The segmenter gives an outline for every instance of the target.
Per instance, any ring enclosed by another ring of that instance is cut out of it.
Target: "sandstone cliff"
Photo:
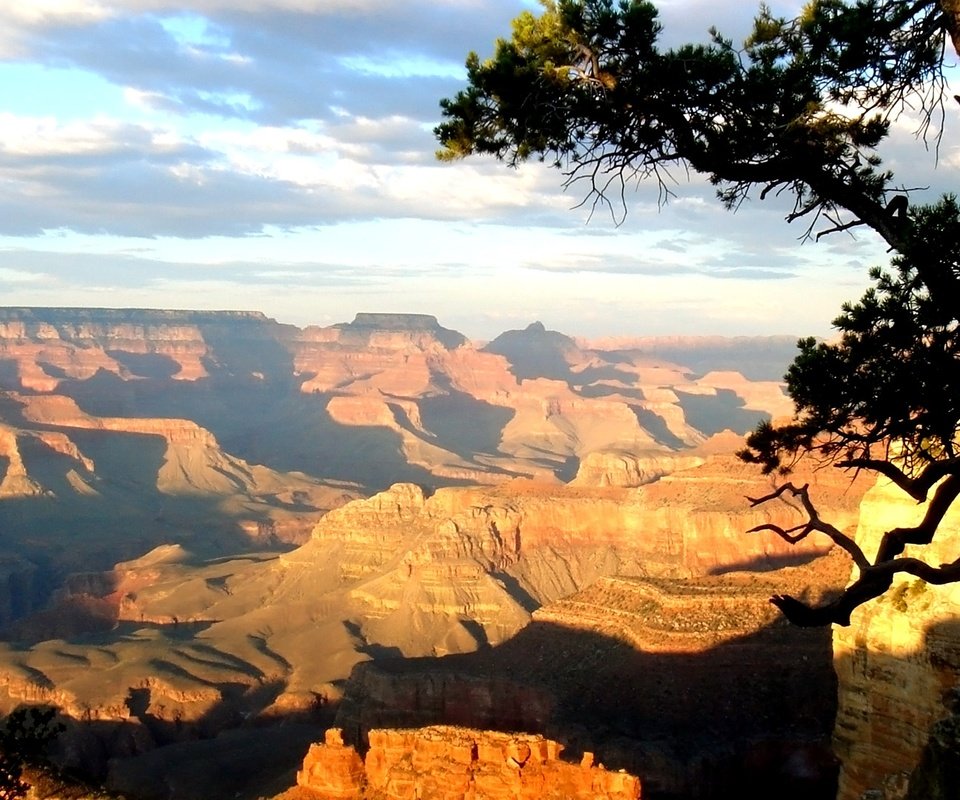
[[[593,753],[585,753],[578,765],[561,760],[563,744],[538,736],[439,726],[412,730],[373,730],[368,733],[368,750],[363,761],[354,748],[344,745],[340,730],[327,730],[325,743],[312,745],[297,776],[297,784],[310,796],[321,798],[404,800],[421,797],[454,800],[636,800],[640,799],[639,779],[623,772],[611,772],[594,765]]]
[[[824,541],[789,549],[773,535],[742,533],[770,517],[789,525],[798,516],[792,507],[750,510],[742,495],[764,494],[770,485],[728,456],[730,433],[784,408],[781,386],[769,375],[744,376],[730,358],[697,358],[689,342],[669,355],[636,349],[607,352],[535,326],[498,353],[473,346],[429,316],[360,314],[353,323],[299,331],[256,314],[122,310],[0,309],[0,526],[12,547],[0,596],[0,619],[35,612],[6,628],[17,643],[0,643],[0,712],[24,701],[55,703],[69,717],[64,763],[108,770],[119,788],[162,772],[162,750],[233,753],[213,738],[228,728],[258,739],[256,726],[332,717],[339,701],[353,728],[367,730],[391,707],[412,724],[449,721],[550,732],[580,754],[602,737],[618,769],[636,752],[655,788],[692,792],[719,770],[731,770],[787,728],[787,748],[820,736],[824,708],[810,709],[807,698],[823,681],[823,641],[786,645],[763,597],[783,584],[715,591],[718,572],[774,569],[815,559]],[[808,475],[842,527],[855,524],[860,489]],[[51,605],[41,611],[17,606],[14,598],[24,585]],[[767,688],[731,695],[724,690],[732,674],[748,689],[758,668]],[[174,778],[155,781],[160,798],[190,791]],[[801,698],[799,710],[779,707],[785,697]],[[369,688],[367,706],[357,704],[356,688]],[[697,628],[707,618],[721,635]]]
[[[878,800],[902,800],[907,790],[909,776],[919,763],[933,726],[952,715],[952,694],[960,685],[960,627],[956,618],[960,603],[960,585],[932,586],[903,575],[884,596],[855,610],[850,627],[834,629],[834,652],[839,684],[839,707],[834,738],[836,752],[843,762],[839,800],[858,800],[866,790],[876,790]],[[916,524],[926,511],[883,478],[864,498],[857,538],[868,557],[875,552],[883,532],[895,526]],[[908,547],[906,552],[934,564],[954,562],[960,549],[960,510],[954,508],[946,517],[932,544],[922,547]]]
[[[734,666],[770,664],[769,688],[725,699],[715,716],[782,731],[785,717],[760,711],[773,698],[807,696],[823,678],[805,683],[782,665],[799,664],[797,676],[819,659],[799,660],[797,647],[759,633],[770,621],[769,593],[784,589],[779,576],[748,591],[741,582],[731,595],[696,588],[713,572],[776,567],[819,554],[822,542],[794,551],[775,537],[743,534],[769,512],[747,508],[741,494],[765,491],[766,482],[715,456],[702,464],[635,489],[550,486],[521,480],[496,487],[443,488],[431,494],[412,484],[400,484],[369,499],[353,501],[325,515],[306,544],[285,554],[203,560],[182,547],[166,547],[104,573],[71,579],[52,618],[32,617],[28,630],[63,637],[62,625],[84,609],[118,627],[93,652],[74,642],[39,641],[25,650],[0,648],[0,708],[29,699],[56,704],[78,720],[92,720],[167,743],[196,730],[215,732],[241,712],[265,721],[337,703],[354,666],[392,656],[427,657],[474,653],[480,661],[502,652],[509,666],[466,679],[462,673],[397,681],[370,669],[351,679],[374,704],[343,700],[342,712],[356,715],[349,729],[441,722],[531,730],[587,724],[598,715],[612,715],[632,749],[642,737],[623,714],[652,730],[677,730],[691,723],[690,708],[722,694]],[[620,696],[603,699],[603,687],[620,680],[614,675],[642,675],[662,681],[637,690],[651,704],[640,710]],[[855,523],[857,488],[825,483],[819,474],[810,476],[848,524]],[[665,765],[653,771],[663,786],[683,785],[676,754],[656,746],[645,755]],[[635,664],[641,650],[651,658],[669,645],[671,652],[691,652],[689,666]],[[701,576],[678,594],[650,578]],[[588,731],[571,729],[583,749],[596,751]],[[531,627],[531,610],[579,591],[583,594],[537,611]],[[788,524],[797,512],[785,504],[775,517]],[[724,735],[701,725],[709,741],[724,741]],[[385,707],[408,718],[380,720]],[[601,685],[579,683],[600,669]],[[545,633],[560,628],[584,632],[573,636]],[[711,661],[696,654],[712,650],[723,653]],[[691,694],[688,679],[702,688]]]
[[[665,454],[661,452],[645,453],[634,453],[604,450],[592,452],[581,460],[576,477],[569,484],[575,486],[608,486],[633,488],[650,483],[673,472],[694,468],[704,463],[704,459],[695,455]]]
[[[12,363],[22,388],[40,391],[55,391],[64,379],[88,379],[101,370],[129,377],[151,377],[162,375],[179,380],[197,380],[208,376],[206,365],[217,360],[207,340],[226,335],[233,339],[259,338],[269,319],[256,312],[159,311],[143,309],[3,308],[0,312],[0,357]]]
[[[20,446],[18,440],[20,432],[8,426],[0,426],[0,467],[3,471],[0,475],[0,498],[32,496],[43,494],[44,490],[38,483],[29,476],[24,464]]]
[[[444,488],[428,497],[415,486],[399,485],[366,501],[356,501],[328,514],[314,531],[315,542],[338,546],[338,568],[345,579],[374,574],[390,563],[404,579],[417,574],[420,568],[444,559],[472,559],[488,571],[513,575],[535,598],[552,599],[571,592],[593,578],[576,576],[603,563],[606,568],[640,574],[690,576],[740,565],[756,565],[825,551],[828,543],[813,536],[795,547],[770,534],[745,535],[744,531],[771,519],[788,526],[800,519],[799,511],[787,503],[752,510],[742,497],[762,494],[769,490],[769,481],[730,457],[715,457],[637,489],[546,486],[521,481],[490,488]],[[859,498],[864,488],[821,471],[803,475],[826,506],[834,509],[838,526],[853,530],[857,519]]]

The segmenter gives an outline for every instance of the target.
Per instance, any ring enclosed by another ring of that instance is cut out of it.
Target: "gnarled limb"
[[[885,578],[877,577],[867,580],[862,575],[859,580],[852,584],[835,600],[825,605],[813,607],[788,595],[774,595],[769,601],[778,608],[790,622],[800,627],[821,627],[832,623],[848,627],[853,610],[862,604],[883,594],[892,584],[892,575]]]
[[[930,488],[949,474],[960,471],[960,458],[956,458],[931,462],[915,477],[909,477],[894,463],[888,460],[865,458],[851,458],[835,463],[838,468],[866,469],[877,473],[887,478],[918,502],[925,502]]]
[[[747,498],[753,508],[777,498],[788,492],[799,499],[809,519],[803,525],[788,529],[769,523],[755,527],[747,532],[757,532],[763,530],[769,530],[776,533],[787,541],[794,542],[798,541],[815,530],[825,534],[837,545],[849,553],[854,562],[862,572],[871,565],[862,550],[853,539],[820,517],[809,496],[809,484],[798,487],[788,481],[769,494],[758,498]],[[802,531],[794,536],[793,531]]]
[[[814,607],[787,595],[774,595],[769,602],[777,606],[790,622],[802,627],[816,627],[833,623],[848,627],[853,610],[864,603],[881,595],[891,586],[894,574],[905,573],[913,575],[928,583],[940,585],[960,580],[960,560],[935,567],[916,558],[900,558],[878,564],[870,567],[835,600],[822,606]]]
[[[883,536],[875,563],[870,563],[859,546],[834,526],[821,519],[809,496],[808,484],[798,487],[788,481],[764,497],[748,498],[753,508],[788,493],[799,499],[809,519],[804,523],[787,529],[768,522],[753,528],[748,532],[772,531],[788,542],[796,543],[814,531],[822,532],[850,554],[859,571],[859,576],[836,600],[821,606],[813,607],[789,595],[775,595],[769,600],[793,623],[804,628],[832,624],[850,625],[850,615],[856,607],[883,594],[891,585],[896,573],[907,573],[933,584],[943,584],[960,580],[960,559],[936,567],[916,558],[897,558],[908,544],[930,544],[945,514],[960,493],[960,474],[952,473],[939,485],[923,519],[917,526],[892,529]],[[924,479],[922,474],[917,481]]]
[[[878,564],[892,559],[901,554],[907,544],[923,545],[931,542],[942,519],[960,493],[960,474],[955,473],[948,476],[938,487],[923,519],[917,526],[906,528],[896,528],[888,532],[883,536],[876,560]]]

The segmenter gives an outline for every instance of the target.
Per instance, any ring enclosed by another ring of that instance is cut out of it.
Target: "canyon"
[[[849,579],[849,562],[815,535],[792,547],[771,533],[744,533],[766,521],[795,526],[802,513],[785,501],[754,509],[746,499],[769,492],[774,481],[732,456],[755,423],[792,413],[780,379],[792,355],[793,339],[669,339],[578,341],[536,323],[477,344],[426,315],[359,314],[351,323],[299,329],[250,312],[3,308],[0,319],[0,712],[28,703],[55,706],[66,724],[54,757],[131,798],[257,797],[297,791],[295,773],[361,775],[413,794],[410,759],[475,777],[500,774],[507,757],[485,761],[472,752],[539,753],[527,778],[497,789],[462,788],[478,797],[607,786],[611,797],[629,796],[636,775],[644,798],[831,797],[839,779],[843,800],[886,783],[887,800],[925,754],[929,733],[949,712],[949,688],[958,685],[949,587],[927,591],[908,584],[836,634],[787,627],[766,598],[781,591],[826,598]],[[797,472],[836,526],[867,540],[900,508],[883,488],[810,464]],[[333,728],[343,731],[306,756],[308,746]],[[877,728],[893,708],[906,727]],[[924,613],[897,616],[904,603]],[[611,770],[599,778],[592,758]]]

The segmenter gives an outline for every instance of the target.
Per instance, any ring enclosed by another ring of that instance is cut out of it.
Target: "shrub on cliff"
[[[800,499],[809,519],[795,529],[762,526],[793,542],[819,530],[849,552],[860,575],[834,602],[814,609],[788,595],[771,598],[787,617],[800,625],[849,624],[851,610],[888,589],[896,572],[905,572],[935,584],[960,580],[960,560],[939,566],[903,556],[905,545],[929,543],[960,490],[960,456],[956,446],[960,416],[960,379],[957,299],[960,295],[960,209],[951,195],[930,206],[911,205],[909,191],[898,188],[876,151],[903,109],[920,110],[922,136],[939,136],[947,94],[942,67],[947,45],[960,43],[960,5],[954,0],[811,0],[796,19],[776,18],[763,6],[742,48],[713,31],[711,43],[661,50],[655,4],[636,0],[544,0],[540,16],[527,12],[514,19],[511,39],[498,40],[492,58],[467,57],[468,87],[441,103],[445,120],[436,130],[444,159],[484,152],[512,164],[531,158],[547,159],[564,173],[567,185],[584,188],[586,203],[624,209],[623,189],[631,180],[657,180],[663,197],[670,193],[667,169],[678,166],[707,174],[727,208],[735,209],[749,196],[787,195],[794,200],[787,221],[801,221],[810,237],[867,226],[883,239],[894,254],[890,267],[871,272],[875,284],[859,302],[846,305],[835,323],[842,336],[835,344],[804,340],[786,381],[797,412],[790,424],[760,426],[741,455],[767,471],[786,475],[797,456],[814,453],[842,469],[871,471],[886,476],[917,501],[931,500],[920,525],[888,531],[873,562],[847,537],[820,517],[805,487],[786,482],[756,505],[788,493]]]

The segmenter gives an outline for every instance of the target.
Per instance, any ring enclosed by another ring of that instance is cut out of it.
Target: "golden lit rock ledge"
[[[935,724],[955,713],[955,696],[960,690],[960,583],[934,587],[905,574],[897,577],[891,589],[882,597],[855,610],[849,627],[835,627],[833,639],[835,667],[839,681],[839,703],[833,746],[842,763],[838,800],[858,800],[869,790],[877,800],[903,800],[911,774],[918,765]],[[884,530],[916,524],[926,512],[926,505],[914,502],[884,478],[863,497],[857,540],[869,558],[875,554]],[[931,545],[907,547],[905,555],[918,557],[934,565],[955,560],[960,553],[960,509],[954,507],[945,517]]]
[[[640,800],[640,779],[625,772],[611,772],[594,763],[594,755],[585,752],[579,764],[559,760],[564,745],[538,735],[484,731],[448,726],[434,726],[407,730],[383,729],[369,731],[369,748],[364,761],[353,747],[344,744],[340,729],[327,730],[324,743],[312,745],[297,776],[297,787],[279,796],[276,800],[310,800],[314,798],[354,800],[372,796],[386,800],[508,800]]]

